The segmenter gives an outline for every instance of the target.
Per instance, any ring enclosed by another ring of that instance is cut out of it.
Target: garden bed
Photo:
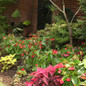
[[[25,86],[24,82],[22,81],[17,82],[15,85],[11,83],[13,83],[14,82],[13,77],[15,76],[16,70],[10,70],[3,73],[0,73],[0,81],[7,86]]]

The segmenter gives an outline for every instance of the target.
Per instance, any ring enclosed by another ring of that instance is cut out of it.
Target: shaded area
[[[50,0],[38,0],[38,21],[37,28],[38,30],[46,28],[45,27],[46,23],[49,23],[50,25],[52,18],[52,13],[49,7],[49,5],[50,5],[52,4],[48,1]]]

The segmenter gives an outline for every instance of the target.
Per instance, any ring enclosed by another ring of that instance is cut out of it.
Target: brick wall
[[[13,21],[14,21],[16,25],[20,22],[22,22],[26,20],[30,20],[31,22],[31,23],[28,27],[24,28],[23,34],[26,36],[30,33],[36,33],[37,29],[37,21],[38,7],[37,9],[38,5],[38,0],[18,0],[17,3],[9,5],[8,8],[7,12],[5,14],[11,19],[9,23]],[[69,8],[75,13],[79,7],[79,4],[77,0],[65,0],[66,9],[67,8]],[[21,17],[16,19],[11,17],[12,12],[16,9],[18,9],[20,11]],[[60,8],[62,8],[62,4],[61,1],[63,0],[53,0]],[[79,19],[80,16],[83,16],[83,14],[81,10],[77,15]],[[54,14],[57,14],[59,12],[55,11]]]
[[[37,7],[38,1],[36,0],[19,0],[14,4],[9,5],[7,10],[5,14],[11,19],[9,23],[12,23],[10,22],[14,21],[16,25],[20,22],[22,22],[26,20],[30,20],[31,22],[31,23],[28,27],[24,28],[24,30],[23,34],[26,36],[30,33],[36,33],[37,25]],[[18,9],[21,15],[21,17],[19,18],[12,18],[11,16],[12,12],[16,9]]]

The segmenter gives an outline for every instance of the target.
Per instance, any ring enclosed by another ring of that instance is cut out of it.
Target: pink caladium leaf
[[[45,72],[43,73],[44,77],[46,77],[48,80],[48,72]]]
[[[52,77],[53,75],[54,74],[56,70],[55,69],[52,65],[48,65],[50,66],[45,69],[45,71],[48,71],[48,74],[49,72]]]
[[[50,66],[44,69],[42,68],[37,68],[37,71],[30,74],[31,75],[33,75],[33,79],[32,77],[31,82],[26,82],[26,86],[33,86],[31,85],[38,86],[49,86],[47,85],[52,86],[61,86],[60,81],[62,78],[62,76],[58,75],[54,75],[55,73],[57,68],[62,68],[65,66],[61,63],[59,63],[59,64],[53,67],[52,65],[48,65]]]
[[[32,86],[34,84],[31,80],[31,82],[25,82],[26,86]]]
[[[44,84],[48,85],[48,79],[44,77],[41,79],[46,83]]]
[[[44,69],[42,68],[37,68],[37,71],[31,73],[30,75],[34,75],[38,73],[38,75],[41,71],[42,73]]]
[[[38,80],[38,78],[32,78],[31,81],[33,81],[35,84]]]
[[[38,84],[39,85],[43,83],[43,80],[40,78],[39,77]]]

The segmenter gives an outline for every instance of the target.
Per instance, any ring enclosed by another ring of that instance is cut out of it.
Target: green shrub
[[[54,38],[55,39],[54,42],[53,42],[51,47],[53,48],[58,48],[62,46],[64,44],[70,41],[69,40],[69,39],[67,26],[65,22],[63,21],[59,21],[59,22],[55,24],[55,23],[50,25],[48,24],[47,24],[45,29],[43,30],[38,31],[38,34],[41,34],[39,35],[43,34],[47,36],[49,36],[49,38]],[[52,47],[52,46],[53,46],[54,47]]]

